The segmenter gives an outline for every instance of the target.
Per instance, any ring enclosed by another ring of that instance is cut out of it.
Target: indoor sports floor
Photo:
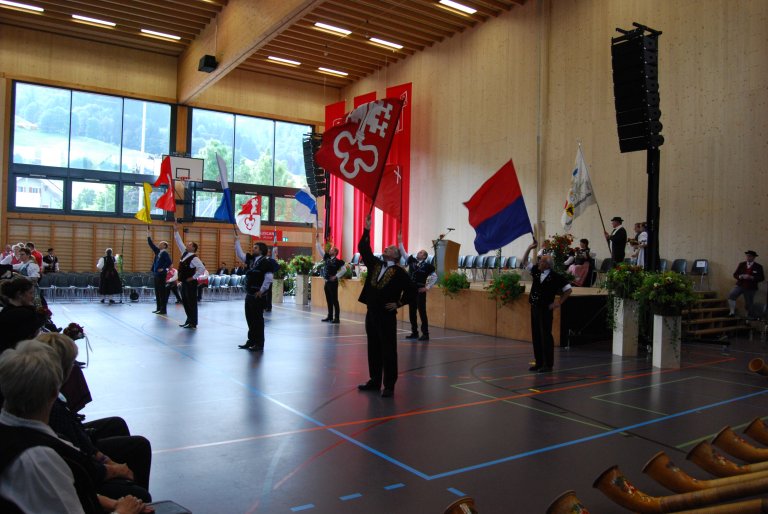
[[[624,512],[591,485],[600,472],[617,463],[637,488],[657,497],[672,494],[641,473],[643,464],[661,449],[694,477],[711,478],[684,458],[689,448],[728,425],[739,430],[756,417],[768,417],[768,378],[747,371],[748,360],[767,355],[760,338],[734,340],[726,353],[720,345],[686,344],[683,349],[683,368],[679,370],[654,370],[645,354],[635,358],[612,357],[608,341],[556,350],[556,369],[551,375],[527,372],[532,353],[529,343],[434,328],[429,343],[404,340],[410,327],[400,325],[399,358],[400,376],[393,399],[358,391],[356,385],[367,380],[366,341],[362,316],[343,314],[340,326],[319,322],[326,312],[289,303],[275,305],[266,322],[267,344],[263,354],[238,349],[246,332],[242,300],[202,302],[198,330],[182,330],[183,308],[170,304],[168,317],[151,314],[155,303],[98,304],[51,304],[56,324],[64,326],[72,320],[84,326],[93,349],[86,374],[94,399],[83,411],[89,420],[118,414],[126,419],[133,432],[149,437],[154,451],[150,489],[156,500],[172,499],[198,514],[281,513],[441,514],[447,505],[464,495],[473,496],[480,514],[542,513],[558,494],[572,488],[592,513]],[[85,360],[85,344],[81,344],[80,360]]]

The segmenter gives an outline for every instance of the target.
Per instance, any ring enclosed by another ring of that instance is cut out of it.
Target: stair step
[[[738,325],[738,326],[720,327],[711,328],[688,331],[685,333],[689,336],[698,336],[718,334],[725,334],[733,332],[749,331],[751,328],[748,326],[742,325]]]
[[[712,317],[710,318],[705,318],[687,319],[682,321],[683,325],[705,324],[729,322],[732,323],[739,321],[737,318],[725,317]]]
[[[729,311],[728,307],[709,307],[705,308],[696,308],[682,311],[682,315],[699,314],[703,314],[712,313],[712,314],[720,312],[727,312]]]
[[[696,305],[705,305],[720,304],[725,305],[725,299],[719,298],[701,298],[696,300]]]

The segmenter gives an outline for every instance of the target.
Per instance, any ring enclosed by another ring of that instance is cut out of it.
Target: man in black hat
[[[762,266],[754,261],[758,254],[752,250],[745,251],[746,261],[741,262],[732,276],[737,280],[737,284],[731,291],[728,298],[728,302],[730,310],[729,317],[735,317],[736,302],[737,298],[743,294],[748,317],[752,306],[754,297],[758,288],[758,284],[764,280],[764,274]]]
[[[608,241],[614,266],[615,266],[623,262],[625,257],[625,249],[627,242],[627,233],[622,224],[624,220],[620,217],[616,216],[611,219],[611,224],[613,228],[612,233],[605,232],[606,241]]]

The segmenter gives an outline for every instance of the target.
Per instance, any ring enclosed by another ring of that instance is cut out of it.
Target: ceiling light
[[[320,22],[315,22],[314,26],[320,29],[343,35],[345,36],[351,34],[351,31],[331,25]]]
[[[399,50],[403,48],[403,45],[398,44],[374,37],[372,37],[368,39],[373,43],[391,48],[397,49]]]
[[[141,29],[141,33],[148,35],[166,39],[170,39],[178,41],[182,38],[179,36],[164,33],[146,29]]]
[[[300,66],[301,62],[293,60],[277,57],[273,56],[269,56],[266,58],[270,61],[285,65],[294,66]]]
[[[462,12],[468,14],[476,14],[477,10],[459,3],[452,0],[439,0],[439,4]]]
[[[39,7],[21,3],[8,0],[0,0],[0,6],[9,8],[17,10],[30,11],[42,13],[44,10],[43,8]]]
[[[102,25],[104,26],[115,27],[116,23],[98,19],[74,14],[71,16],[76,20],[90,24]]]
[[[317,69],[321,72],[325,73],[340,76],[344,76],[342,77],[348,76],[348,73],[327,68],[321,67]]]

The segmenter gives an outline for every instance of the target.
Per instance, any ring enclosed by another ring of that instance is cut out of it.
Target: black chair
[[[690,272],[690,275],[699,275],[700,277],[699,289],[702,289],[703,285],[704,278],[706,277],[708,285],[707,287],[709,288],[709,280],[708,276],[709,270],[709,264],[707,259],[694,259]]]
[[[482,271],[483,275],[483,281],[486,281],[487,273],[490,271],[493,278],[494,269],[496,266],[497,257],[494,255],[491,256],[488,256],[484,259]]]
[[[473,268],[477,257],[473,255],[467,255],[465,257],[463,270],[465,274]]]
[[[687,259],[675,259],[672,264],[671,271],[684,275],[687,273]]]
[[[662,272],[664,272],[668,270],[669,264],[667,260],[665,259],[660,259],[659,264],[659,270]]]
[[[460,255],[459,257],[458,264],[458,268],[459,270],[463,270],[464,268],[464,264],[466,257],[465,255]]]
[[[508,269],[513,269],[517,268],[517,260],[518,260],[517,256],[512,256],[508,257],[505,264],[505,268]]]

